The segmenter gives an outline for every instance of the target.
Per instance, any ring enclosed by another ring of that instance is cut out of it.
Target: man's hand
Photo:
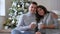
[[[29,25],[31,29],[32,29],[36,28],[36,24],[31,24]]]

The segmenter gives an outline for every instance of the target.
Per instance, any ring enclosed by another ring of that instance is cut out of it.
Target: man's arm
[[[24,31],[29,30],[33,30],[36,26],[36,24],[30,24],[26,26],[24,21],[25,19],[24,20],[25,16],[26,15],[22,15],[19,20],[17,26],[17,28],[20,30],[24,30],[22,31],[26,30]],[[26,17],[26,19],[27,19],[27,18]]]
[[[31,28],[29,26],[25,26],[24,21],[24,15],[21,15],[20,17],[16,28],[20,30],[24,30],[22,31],[27,30]]]

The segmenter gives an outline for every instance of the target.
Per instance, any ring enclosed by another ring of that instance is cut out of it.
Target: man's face
[[[33,4],[32,3],[29,7],[29,11],[32,13],[35,13],[36,11],[37,5]]]

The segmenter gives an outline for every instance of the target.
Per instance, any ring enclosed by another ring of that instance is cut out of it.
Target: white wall
[[[8,10],[11,6],[11,0],[5,0],[5,4],[6,14],[6,19],[8,16],[9,10]]]
[[[3,22],[4,24],[5,18],[6,17],[0,16],[0,29],[4,28],[2,27],[3,25],[2,26]]]
[[[3,16],[0,16],[0,29],[4,28],[3,27],[3,24],[6,20],[7,16],[8,18],[8,13],[9,11],[8,10],[11,6],[11,0],[5,0],[5,11],[6,9],[5,14],[7,15]]]
[[[60,10],[60,0],[33,0],[31,1],[36,1],[39,5],[43,5],[49,10]]]

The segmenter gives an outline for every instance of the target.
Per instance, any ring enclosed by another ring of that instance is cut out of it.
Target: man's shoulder
[[[27,17],[27,14],[23,14],[19,16],[22,17],[24,18]]]

